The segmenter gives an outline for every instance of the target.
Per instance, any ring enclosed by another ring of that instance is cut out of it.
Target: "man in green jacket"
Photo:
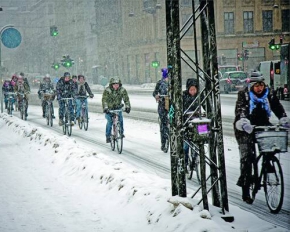
[[[107,119],[106,130],[106,143],[110,143],[111,141],[110,137],[111,133],[112,124],[113,124],[112,118],[112,114],[108,111],[112,110],[121,109],[123,104],[122,101],[124,102],[125,108],[125,112],[129,114],[131,109],[130,102],[127,91],[126,90],[122,85],[121,81],[118,77],[114,77],[110,79],[110,81],[109,85],[104,91],[102,97],[102,103],[103,111],[105,114],[105,118]],[[125,137],[124,136],[123,121],[122,111],[121,110],[119,114],[119,118],[121,129],[121,136]]]

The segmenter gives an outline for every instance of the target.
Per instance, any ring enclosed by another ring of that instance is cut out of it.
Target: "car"
[[[238,91],[244,87],[244,84],[248,77],[246,72],[240,71],[229,71],[231,72],[226,72],[221,76],[223,77],[219,80],[220,90],[221,92],[228,93],[234,91]]]

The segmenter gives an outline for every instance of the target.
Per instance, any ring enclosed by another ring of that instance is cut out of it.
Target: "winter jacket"
[[[77,96],[86,96],[86,92],[88,92],[89,95],[93,95],[93,94],[87,82],[85,82],[82,84],[78,83],[77,86]]]
[[[123,101],[125,105],[125,108],[131,108],[130,102],[128,94],[126,90],[122,85],[121,81],[118,78],[119,87],[116,91],[113,87],[113,77],[110,81],[109,86],[106,88],[105,89],[102,96],[102,105],[103,109],[108,109],[112,110],[119,109]]]
[[[14,91],[20,93],[22,93],[23,94],[24,92],[24,97],[28,100],[29,98],[30,88],[27,83],[28,82],[19,82],[17,81],[14,87]]]
[[[56,88],[57,96],[57,100],[60,100],[62,98],[70,98],[75,96],[77,92],[77,89],[75,89],[73,81],[70,78],[70,80],[66,82],[62,77],[58,82]]]
[[[157,95],[168,95],[168,89],[169,83],[163,79],[162,79],[157,82],[154,90],[152,95],[153,95],[154,99]],[[158,111],[159,115],[165,113],[167,114],[167,111],[165,107],[165,98],[163,97],[161,97],[158,102]]]
[[[4,82],[3,86],[2,87],[2,91],[4,94],[8,92],[14,92],[14,87],[11,82]]]
[[[236,122],[242,118],[246,118],[249,119],[252,125],[260,126],[271,125],[267,112],[260,104],[257,104],[255,108],[250,115],[250,100],[249,91],[248,87],[238,92],[238,97],[236,103],[235,111],[234,128],[237,140],[240,141],[240,140],[243,136],[244,131],[240,131],[236,129]],[[267,98],[269,103],[270,109],[276,116],[279,119],[287,116],[285,111],[279,100],[276,95],[269,91]],[[266,92],[266,88],[263,93],[260,95],[262,95]]]
[[[38,92],[39,94],[41,91],[44,92],[52,90],[54,90],[54,86],[53,83],[49,82],[43,82],[39,84],[41,85],[40,86]]]

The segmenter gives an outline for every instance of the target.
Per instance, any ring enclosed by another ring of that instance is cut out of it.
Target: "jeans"
[[[106,120],[107,118],[106,131],[106,136],[107,138],[111,136],[111,133],[113,122],[112,114],[108,113],[106,113],[105,116]],[[123,120],[122,111],[120,111],[119,114],[119,119],[120,125],[121,133],[122,135],[124,131],[123,126]]]
[[[80,113],[83,102],[85,103],[87,109],[88,105],[88,103],[86,97],[85,99],[81,99],[77,98],[76,101],[76,118],[79,118],[80,117]]]

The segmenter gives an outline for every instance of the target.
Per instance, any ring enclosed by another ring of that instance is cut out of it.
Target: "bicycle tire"
[[[46,108],[45,106],[46,110],[45,113],[47,125],[49,126],[50,122],[49,113],[50,115],[50,109],[48,104],[47,102]]]
[[[83,120],[83,124],[85,132],[86,131],[88,130],[88,113],[87,109],[84,109]]]
[[[7,110],[8,115],[12,115],[12,105],[9,99],[8,103]]]
[[[117,123],[116,134],[116,140],[118,153],[121,154],[123,149],[123,139],[121,131],[121,128],[119,122]]]
[[[67,111],[66,120],[67,134],[69,136],[71,136],[72,132],[72,121],[71,120],[69,111]]]
[[[83,127],[83,117],[81,116],[78,121],[79,129],[82,129]]]
[[[165,153],[167,153],[169,149],[169,135],[170,134],[166,133],[166,137],[163,151]]]
[[[25,122],[27,120],[26,113],[26,105],[27,103],[25,99],[24,99],[22,108]]]
[[[264,181],[263,180],[265,196],[267,205],[270,210],[271,213],[277,214],[281,209],[283,204],[284,192],[284,182],[282,169],[279,161],[277,157],[273,155],[268,161],[270,162],[271,167],[266,165],[263,175]]]
[[[23,108],[24,104],[23,99],[22,101],[22,106],[20,108],[20,115],[22,120],[24,120],[24,106]]]
[[[188,167],[184,167],[187,169],[187,179],[190,180],[192,179],[193,174],[194,170],[193,165],[193,160],[191,154],[188,154]]]
[[[197,155],[195,163],[195,167],[196,177],[199,184],[201,184],[201,180],[200,167],[200,159],[199,155]]]
[[[50,107],[50,125],[52,128],[53,124],[53,110],[52,103],[49,104],[51,104]]]
[[[111,146],[111,150],[114,151],[115,149],[115,138],[114,133],[115,129],[115,125],[113,123],[112,127],[112,131],[110,139],[111,139],[110,144]]]

